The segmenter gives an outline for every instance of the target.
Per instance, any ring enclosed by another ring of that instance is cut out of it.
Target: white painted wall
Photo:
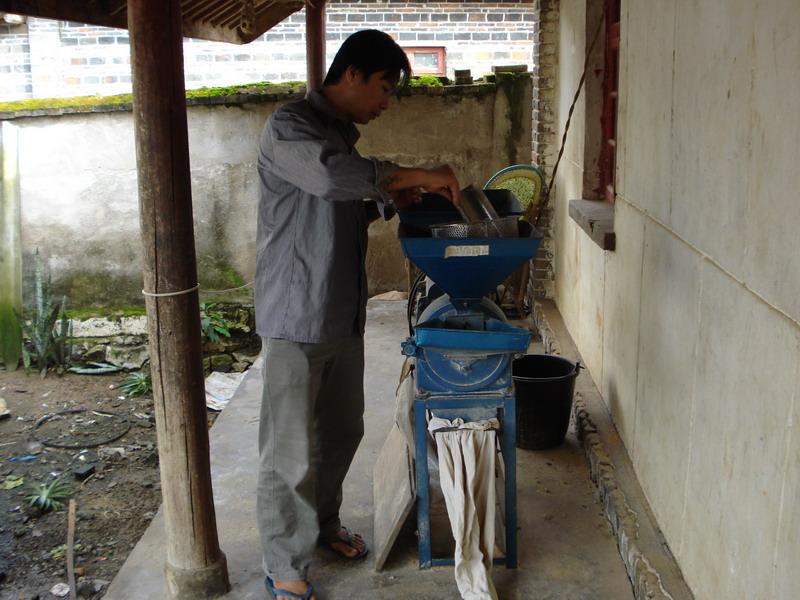
[[[698,600],[793,600],[800,597],[796,570],[800,562],[800,246],[800,168],[800,4],[795,0],[762,3],[734,0],[724,7],[714,2],[623,2],[616,214],[617,251],[604,253],[567,216],[567,200],[582,197],[584,102],[578,103],[556,188],[556,298],[561,313],[609,407],[662,530]],[[563,123],[584,64],[586,0],[561,1],[559,121]]]
[[[31,255],[37,247],[50,268],[55,284],[71,297],[71,304],[86,305],[79,299],[87,289],[96,289],[98,305],[141,303],[141,261],[135,154],[131,113],[111,112],[13,119],[19,135],[19,174],[22,215],[22,244],[30,281]],[[379,156],[406,165],[452,164],[463,183],[483,184],[494,172],[531,154],[530,107],[531,79],[519,79],[524,89],[519,107],[522,126],[512,130],[511,110],[506,94],[489,85],[445,95],[430,95],[420,91],[393,101],[393,109],[364,129],[359,148],[363,155]],[[281,102],[189,106],[188,121],[197,257],[220,256],[246,281],[252,280],[254,269],[257,189],[256,156],[263,123]],[[368,270],[372,292],[406,288],[405,262],[396,236],[397,220],[371,226]],[[512,134],[517,138],[515,157],[509,157],[505,140]],[[201,269],[200,280],[207,287]]]

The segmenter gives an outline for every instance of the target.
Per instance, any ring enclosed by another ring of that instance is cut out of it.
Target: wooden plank
[[[374,533],[375,571],[382,570],[400,531],[414,504],[416,495],[413,462],[409,448],[403,435],[397,425],[393,425],[377,459],[373,472]]]
[[[109,0],[98,0],[94,2],[55,0],[0,0],[0,12],[6,12],[50,19],[92,24],[118,28],[126,28],[126,13],[117,11],[119,3]]]
[[[620,22],[614,22],[609,27],[609,44],[611,49],[618,50],[620,46]]]
[[[74,565],[74,542],[75,532],[76,510],[76,501],[70,498],[68,508],[68,522],[67,543],[66,554],[68,581],[70,600],[77,600],[76,583]]]
[[[237,44],[246,44],[260,37],[263,33],[282,21],[292,14],[303,8],[303,2],[282,2],[266,6],[265,11],[257,7],[253,31],[247,32],[241,30],[238,26],[238,19],[233,27],[216,26],[208,22],[195,19],[186,20],[183,25],[183,34],[187,37],[220,41]]]
[[[614,218],[614,207],[612,203],[596,200],[569,200],[569,215],[603,250],[615,250]]]
[[[265,2],[256,6],[256,17],[253,31],[244,32],[240,30],[238,16],[241,10],[241,3],[237,0],[196,0],[189,2],[184,0],[179,3],[186,8],[183,25],[183,36],[239,44],[247,43],[257,38],[290,15],[303,8],[303,0],[295,1]],[[68,21],[125,29],[127,28],[125,0],[95,0],[91,2],[84,0],[0,0],[0,12],[5,12],[55,20]],[[216,24],[223,16],[223,12],[228,17],[232,15],[237,18],[228,27]],[[210,18],[214,23],[207,22]]]
[[[210,598],[227,592],[229,588],[225,558],[218,543],[211,484],[200,331],[196,263],[193,226],[182,49],[181,14],[178,0],[129,0],[128,7],[133,78],[133,110],[136,145],[140,218],[143,247],[143,285],[148,294],[161,294],[195,290],[162,297],[146,295],[150,355],[166,533],[166,577],[169,597],[176,600]]]

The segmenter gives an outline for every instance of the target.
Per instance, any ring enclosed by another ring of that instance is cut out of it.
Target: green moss
[[[0,102],[0,112],[10,112],[61,109],[90,109],[94,107],[123,106],[132,104],[132,94],[122,94],[110,96],[85,96],[65,98],[53,98],[29,99],[10,102]],[[286,91],[293,92],[305,87],[305,82],[294,82],[273,83],[265,82],[222,87],[193,89],[185,91],[187,100],[245,95],[256,95]]]
[[[69,305],[79,308],[102,308],[107,310],[107,307],[116,306],[143,305],[143,298],[141,292],[141,280],[137,277],[128,277],[99,272],[81,271],[69,274],[53,283],[53,289],[56,296],[66,295],[69,301]]]
[[[64,98],[31,99],[9,102],[0,102],[0,116],[11,119],[15,113],[24,113],[18,116],[29,116],[25,113],[46,114],[50,111],[79,112],[102,112],[106,109],[111,110],[128,110],[133,102],[131,93],[111,96],[87,96]],[[187,90],[186,95],[187,101],[194,103],[202,103],[203,99],[216,99],[235,98],[240,101],[261,96],[286,97],[303,90],[306,86],[305,82],[292,81],[290,82],[272,83],[266,82]],[[412,77],[408,87],[398,92],[398,97],[410,96],[412,88],[417,93],[425,93],[426,89],[436,90],[432,94],[441,95],[441,88],[450,85],[450,81],[445,77],[430,75]],[[460,88],[449,88],[450,93]]]
[[[213,98],[218,97],[226,97],[240,95],[254,95],[286,91],[293,92],[305,87],[305,82],[295,81],[275,83],[266,82],[211,88],[202,88],[187,90],[186,95],[187,99]]]
[[[241,286],[245,283],[242,278],[225,257],[219,256],[204,255],[198,257],[197,261],[198,265],[198,275],[201,288],[218,290]]]
[[[241,288],[246,282],[224,256],[202,255],[197,258],[198,277],[200,284],[200,296],[203,301],[216,303],[225,302],[252,302],[252,289],[248,287],[233,290],[222,294],[218,293],[208,293],[223,290],[229,290],[233,288]]]
[[[69,308],[65,311],[69,319],[86,319],[94,317],[122,317],[143,316],[147,314],[144,306],[109,306],[107,307],[89,307]]]
[[[86,96],[66,98],[52,98],[30,99],[8,102],[0,102],[0,112],[9,112],[43,110],[66,108],[87,108],[99,106],[111,106],[131,104],[132,100],[131,94],[122,94],[124,95],[106,96]]]
[[[421,75],[412,77],[409,81],[409,87],[443,87],[444,84],[440,78],[434,75]]]

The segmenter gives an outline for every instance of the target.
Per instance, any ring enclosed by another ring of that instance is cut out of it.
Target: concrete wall
[[[616,251],[604,253],[567,215],[567,202],[583,194],[586,101],[579,101],[556,192],[556,301],[614,418],[661,528],[697,600],[788,600],[800,597],[796,568],[800,561],[800,322],[800,172],[796,164],[800,151],[800,4],[795,0],[778,0],[764,4],[736,0],[724,11],[714,2],[622,2],[620,93],[615,215]],[[559,121],[563,124],[582,69],[586,42],[586,0],[562,0],[559,38]]]
[[[111,112],[14,119],[10,123],[18,129],[20,186],[22,213],[22,244],[30,271],[30,254],[38,247],[50,267],[57,290],[67,293],[73,305],[121,305],[141,303],[140,248],[133,133],[130,112]],[[451,163],[464,184],[472,182],[480,185],[497,170],[530,155],[530,77],[515,77],[512,82],[522,87],[522,96],[492,84],[444,88],[428,93],[415,91],[412,95],[393,100],[394,107],[365,129],[359,147],[363,154],[385,157],[405,165]],[[188,109],[193,199],[201,283],[206,288],[232,287],[236,280],[251,281],[254,269],[257,184],[255,161],[261,128],[280,101],[194,105]],[[405,288],[404,261],[395,235],[397,219],[387,223],[375,223],[370,230],[369,278],[372,292]],[[506,148],[509,137],[514,140],[512,157]]]

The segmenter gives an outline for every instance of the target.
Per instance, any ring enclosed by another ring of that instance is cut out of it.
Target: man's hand
[[[447,197],[454,205],[458,206],[460,202],[460,187],[457,179],[452,169],[448,164],[433,168],[414,168],[398,167],[380,183],[383,189],[393,195],[397,192],[412,189],[421,189],[428,192],[438,193]],[[399,208],[404,208],[403,204],[398,204]],[[406,202],[403,198],[400,202]]]
[[[452,169],[449,165],[444,165],[431,169],[427,169],[428,182],[420,186],[427,191],[447,196],[456,207],[460,204],[460,185]]]
[[[398,209],[405,209],[413,205],[421,202],[421,188],[405,188],[407,189],[398,190],[391,193],[394,204]]]

